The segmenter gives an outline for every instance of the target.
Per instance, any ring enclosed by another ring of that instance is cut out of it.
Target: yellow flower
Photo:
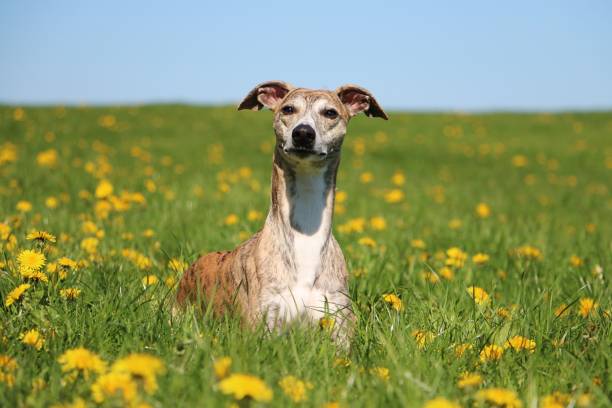
[[[32,250],[23,250],[17,257],[18,262],[20,271],[36,271],[41,269],[44,265],[46,261],[46,258],[44,254],[40,252]]]
[[[237,215],[235,214],[230,214],[225,218],[224,223],[224,224],[229,226],[237,224],[239,221],[239,219]]]
[[[398,203],[402,201],[404,199],[405,195],[403,191],[399,189],[395,189],[388,191],[384,196],[384,198],[387,203]]]
[[[489,255],[482,253],[477,253],[472,257],[472,261],[477,265],[482,265],[486,264],[489,260],[490,259]]]
[[[327,402],[323,404],[323,408],[339,408],[341,407],[339,403],[337,402]]]
[[[55,197],[51,196],[45,199],[45,204],[49,209],[53,209],[57,208],[59,204],[59,200]]]
[[[175,272],[183,272],[188,266],[188,264],[183,261],[176,258],[173,258],[169,260],[168,264],[168,268]]]
[[[455,230],[461,228],[463,224],[462,220],[461,220],[457,218],[454,218],[449,221],[448,226],[451,229]]]
[[[61,366],[62,372],[69,372],[74,371],[81,372],[87,379],[90,373],[94,373],[101,374],[105,372],[107,364],[95,353],[81,347],[67,350],[57,359]]]
[[[426,243],[421,239],[412,239],[410,243],[411,247],[417,249],[425,249],[426,247]]]
[[[483,218],[488,218],[491,214],[491,210],[489,206],[485,203],[480,203],[476,206],[475,211],[478,217]]]
[[[32,209],[32,204],[28,201],[22,200],[17,203],[16,208],[17,211],[24,213],[30,212]]]
[[[116,361],[111,368],[111,372],[129,374],[135,381],[143,381],[144,385],[144,390],[149,394],[153,394],[158,388],[156,377],[165,372],[165,368],[163,362],[157,357],[148,354],[140,353],[134,353]]]
[[[513,252],[518,256],[526,259],[533,260],[541,260],[543,256],[541,250],[533,246],[529,245],[524,245],[514,250],[516,251]]]
[[[335,202],[338,203],[343,203],[347,200],[348,196],[348,194],[344,191],[337,191],[335,195]]]
[[[375,240],[368,236],[364,236],[366,237],[361,237],[358,241],[359,244],[365,246],[372,248],[375,248],[376,246],[377,245]]]
[[[257,401],[267,402],[271,400],[273,396],[273,392],[260,378],[246,374],[235,373],[219,382],[218,386],[220,391],[224,394],[229,395],[233,395],[236,399],[241,400],[246,397],[251,398]]]
[[[50,408],[87,408],[87,404],[84,399],[78,397],[73,400],[73,401],[68,403],[56,404],[50,406]]]
[[[81,241],[81,248],[86,252],[91,255],[96,254],[99,241],[97,238],[93,237],[89,237],[84,239]]]
[[[479,287],[475,286],[471,286],[467,288],[467,291],[470,296],[474,300],[476,304],[481,305],[487,303],[489,300],[489,296],[487,292],[483,289]]]
[[[38,165],[42,167],[53,167],[57,164],[58,156],[56,149],[47,149],[49,150],[42,151],[37,154],[36,160]]]
[[[463,344],[456,345],[454,348],[454,352],[456,357],[458,358],[462,357],[465,352],[469,350],[473,349],[473,345],[468,343],[461,343]]]
[[[466,260],[469,255],[457,247],[450,247],[446,252],[446,257],[445,264],[448,266],[459,268],[463,267]]]
[[[31,346],[37,350],[41,350],[45,342],[45,339],[39,331],[35,329],[30,330],[21,334],[20,338],[22,343]]]
[[[396,171],[393,175],[391,179],[391,181],[394,185],[399,186],[403,185],[405,182],[405,176],[402,172],[398,171]]]
[[[247,217],[248,221],[254,222],[263,218],[263,214],[259,211],[253,210],[249,210]]]
[[[218,379],[223,379],[229,374],[232,362],[232,359],[229,357],[220,357],[222,358],[215,359],[213,363],[213,367],[215,374]]]
[[[541,398],[540,403],[540,408],[565,408],[570,404],[571,400],[571,395],[557,391],[556,391],[551,394],[545,396]]]
[[[505,349],[511,348],[515,351],[526,350],[531,353],[535,352],[536,347],[536,343],[532,340],[521,336],[514,336],[508,340],[504,345]]]
[[[81,292],[81,289],[75,288],[68,288],[64,289],[60,289],[60,295],[61,296],[66,299],[70,300],[75,299],[80,296]]]
[[[154,230],[149,228],[143,231],[142,236],[146,238],[150,238],[154,237],[155,233]]]
[[[91,387],[91,391],[93,400],[98,403],[104,402],[107,398],[120,397],[127,403],[132,402],[137,398],[137,386],[128,373],[111,371],[98,377],[94,384]]]
[[[374,367],[370,369],[370,373],[377,376],[379,378],[384,381],[388,381],[390,377],[390,373],[388,368],[384,367]]]
[[[423,406],[423,408],[461,408],[461,406],[457,403],[449,400],[443,397],[437,397],[433,399],[426,402]]]
[[[361,183],[366,184],[367,184],[373,181],[374,179],[374,175],[370,172],[365,172],[361,173],[359,178]]]
[[[43,271],[25,269],[20,272],[21,276],[26,279],[29,280],[40,282],[48,282],[48,278],[46,274]]]
[[[567,304],[563,303],[557,307],[554,312],[555,316],[559,318],[569,315],[570,308],[569,308]]]
[[[528,158],[525,156],[520,154],[518,155],[513,156],[511,161],[513,166],[518,167],[523,167],[527,166],[528,162]]]
[[[581,298],[579,301],[579,313],[583,318],[587,318],[588,317],[592,314],[594,314],[598,307],[598,303],[597,303],[591,298]]]
[[[301,402],[307,400],[307,391],[313,388],[312,384],[308,382],[303,381],[293,376],[289,375],[284,377],[280,380],[278,384],[285,394],[295,402]]]
[[[448,280],[452,280],[454,277],[454,271],[449,267],[445,267],[447,266],[443,267],[442,267],[438,273],[441,276],[445,279]]]
[[[485,401],[493,405],[498,407],[509,408],[522,408],[522,403],[514,391],[502,388],[487,388],[489,389],[484,389],[476,393],[475,398],[480,401]]]
[[[10,306],[17,301],[21,299],[25,291],[31,287],[31,285],[29,284],[21,284],[14,289],[10,292],[7,295],[5,299],[5,306],[8,307]]]
[[[572,255],[569,260],[570,265],[577,268],[578,267],[582,266],[584,263],[583,259],[575,255]]]
[[[103,199],[107,198],[112,195],[113,191],[113,185],[108,180],[104,179],[102,180],[101,180],[96,188],[95,193],[95,197],[99,199]]]
[[[394,309],[399,312],[403,309],[403,304],[401,300],[397,295],[393,294],[384,294],[382,297],[384,301],[390,304],[393,308]]]
[[[457,386],[462,389],[467,388],[476,387],[483,383],[483,379],[480,374],[476,373],[465,372],[461,374],[457,383]]]
[[[8,224],[0,222],[0,240],[6,241],[9,237],[11,232],[11,228]]]
[[[142,280],[142,284],[145,286],[150,286],[155,284],[158,283],[159,279],[154,275],[147,275],[149,276],[145,276]]]
[[[17,363],[15,359],[9,356],[0,354],[0,383],[5,383],[8,388],[12,388],[15,383],[15,377],[13,373],[17,368]]]
[[[319,326],[322,330],[327,331],[332,331],[335,325],[335,319],[332,317],[322,317],[319,321]]]
[[[375,216],[377,217],[372,217],[370,220],[370,225],[372,229],[379,231],[385,230],[387,225],[385,220],[384,218],[380,216]]]
[[[479,357],[481,362],[495,361],[501,359],[505,350],[501,347],[496,345],[486,345],[480,353]]]
[[[57,260],[57,265],[61,268],[65,270],[73,270],[77,268],[77,263],[73,260],[69,258],[65,257],[62,257]]]
[[[351,362],[350,359],[346,358],[336,358],[333,363],[333,367],[335,368],[337,367],[341,367],[345,368],[351,366]]]
[[[430,343],[435,339],[435,335],[434,333],[430,331],[420,330],[413,330],[412,335],[415,339],[418,348],[421,349],[425,348],[426,345]]]
[[[29,233],[26,237],[27,240],[32,241],[36,241],[42,243],[55,243],[57,238],[53,235],[45,231],[36,231]]]

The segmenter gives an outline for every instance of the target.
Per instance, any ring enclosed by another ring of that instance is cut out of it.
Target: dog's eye
[[[290,105],[286,105],[281,108],[282,113],[285,114],[289,115],[294,113],[295,112],[295,108],[294,107]]]
[[[330,119],[334,119],[338,116],[338,112],[334,109],[325,109],[323,113],[324,116]]]

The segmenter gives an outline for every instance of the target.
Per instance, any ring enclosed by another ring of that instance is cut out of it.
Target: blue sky
[[[293,0],[249,2],[215,1],[65,1],[1,0],[0,5],[0,102],[33,104],[68,103],[106,104],[156,102],[235,103],[260,81],[279,78],[300,86],[332,89],[344,83],[355,83],[370,89],[386,109],[439,110],[510,110],[612,109],[612,1],[455,1],[387,2],[297,1]]]

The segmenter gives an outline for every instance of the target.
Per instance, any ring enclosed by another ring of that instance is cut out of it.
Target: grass
[[[0,406],[47,406],[81,399],[94,406],[91,387],[99,375],[70,377],[57,360],[66,350],[83,346],[110,363],[133,353],[148,353],[162,360],[166,372],[157,375],[158,390],[143,391],[141,378],[134,378],[138,391],[133,400],[156,406],[228,406],[233,399],[219,391],[212,361],[225,356],[232,358],[231,372],[257,375],[274,392],[270,407],[293,404],[278,384],[288,374],[310,383],[304,407],[339,401],[340,406],[419,406],[438,396],[470,407],[478,400],[479,390],[498,387],[514,391],[525,407],[546,403],[543,397],[559,390],[566,402],[610,406],[611,333],[609,271],[611,264],[612,113],[522,114],[392,114],[389,122],[358,117],[350,124],[337,183],[342,198],[334,222],[336,236],[344,251],[351,273],[350,290],[359,320],[350,352],[338,351],[323,330],[296,327],[278,336],[242,330],[235,318],[218,319],[191,310],[173,320],[168,309],[175,292],[163,282],[169,277],[181,277],[168,266],[170,260],[189,263],[206,251],[231,248],[260,227],[267,210],[273,139],[270,113],[239,113],[227,107],[148,106],[142,107],[0,108],[0,221],[11,228],[0,245],[0,354],[16,359],[17,368],[0,367]],[[26,279],[18,272],[17,255],[31,247],[46,252],[49,282],[33,282],[22,298],[8,308],[3,304],[9,292]],[[482,362],[479,355],[486,345],[503,345],[516,334],[535,341],[535,351],[506,349],[499,360]],[[468,254],[463,266],[452,268],[452,280],[440,276],[452,246]],[[45,230],[57,236],[57,243],[44,247],[25,239],[30,230]],[[81,263],[62,280],[52,266],[63,255]],[[458,388],[457,381],[463,371],[479,373],[485,382],[472,388]],[[40,350],[20,340],[20,335],[33,328],[46,340]],[[490,299],[478,305],[466,289],[473,285],[484,288]],[[113,197],[96,199],[95,192],[103,178],[114,187]],[[539,260],[516,254],[516,249],[528,244],[542,252]],[[76,300],[66,300],[58,290],[70,287],[82,289]],[[402,300],[399,312],[381,297],[393,293]],[[81,241],[94,235],[100,244],[88,254]],[[475,253],[486,253],[490,260],[479,266],[471,259]],[[105,397],[106,405],[123,405],[121,396]],[[141,193],[147,202],[139,205],[137,196],[120,195],[122,191]],[[458,358],[456,345],[469,344],[473,347]],[[17,209],[19,200],[32,204],[28,213]],[[159,283],[142,285],[147,275],[157,276]],[[556,317],[555,308],[568,304],[565,315]],[[598,304],[590,311],[588,298]],[[347,368],[336,359],[351,361]]]

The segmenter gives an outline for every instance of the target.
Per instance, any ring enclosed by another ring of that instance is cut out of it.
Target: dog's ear
[[[343,85],[335,91],[340,100],[348,110],[351,117],[363,112],[369,117],[379,117],[387,120],[388,117],[371,93],[364,88],[354,85]]]
[[[282,81],[269,81],[260,84],[253,88],[238,106],[238,110],[247,109],[256,110],[260,110],[264,107],[274,110],[278,104],[294,87],[291,85]]]

